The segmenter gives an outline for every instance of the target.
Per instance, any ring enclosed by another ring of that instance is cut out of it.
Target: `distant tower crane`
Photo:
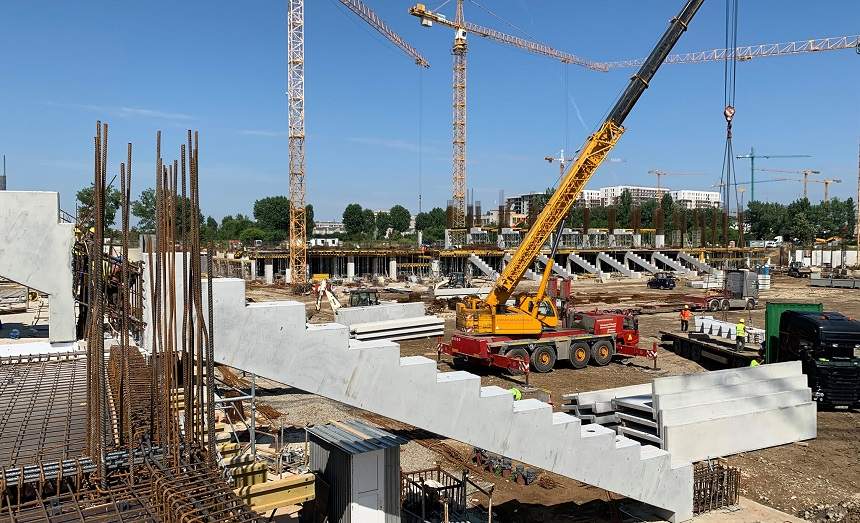
[[[304,65],[304,0],[288,0],[287,17],[287,72],[289,167],[289,198],[290,202],[289,241],[291,281],[299,284],[307,282],[307,241],[305,195],[305,156]],[[429,68],[429,64],[422,55],[391,29],[368,7],[359,0],[339,0],[347,7],[413,59],[420,66]]]
[[[751,191],[750,201],[755,201],[755,160],[758,159],[786,158],[808,158],[812,156],[808,155],[799,155],[795,154],[783,155],[766,155],[756,154],[752,146],[749,154],[741,155],[736,155],[736,159],[750,159],[750,185]],[[797,174],[801,174],[796,171],[782,171],[785,172],[793,172]],[[765,169],[757,169],[760,170],[767,170]]]
[[[702,176],[702,173],[684,173],[668,172],[658,169],[650,170],[649,169],[648,173],[656,176],[656,186],[658,194],[660,193],[661,185],[661,178],[665,176]]]
[[[822,182],[817,180],[809,180],[809,176],[821,174],[820,171],[811,169],[797,170],[770,169],[766,168],[759,168],[758,171],[798,174],[802,174],[803,188],[803,198],[808,198],[808,185],[809,181],[816,182]]]
[[[467,33],[471,33],[532,52],[560,60],[564,63],[579,65],[593,70],[606,71],[606,67],[602,65],[553,48],[543,44],[530,41],[465,21],[463,14],[463,0],[457,0],[454,20],[449,20],[442,14],[428,10],[425,5],[420,3],[410,8],[410,14],[419,18],[423,26],[430,27],[435,23],[453,28],[455,32],[452,51],[453,57],[453,166],[452,173],[453,189],[452,228],[465,228],[466,158],[466,73]]]

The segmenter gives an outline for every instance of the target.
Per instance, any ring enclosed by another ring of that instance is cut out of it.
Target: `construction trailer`
[[[397,523],[401,521],[400,506],[400,446],[408,441],[358,420],[346,420],[342,422],[335,421],[306,428],[309,451],[309,467],[322,481],[317,482],[317,520],[335,523]]]

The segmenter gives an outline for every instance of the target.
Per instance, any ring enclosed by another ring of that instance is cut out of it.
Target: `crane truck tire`
[[[570,350],[570,362],[575,369],[580,369],[587,366],[591,358],[591,350],[587,343],[583,342],[578,342],[571,345]]]
[[[615,352],[613,344],[610,341],[602,340],[595,343],[591,348],[591,360],[598,366],[604,366],[610,363]]]
[[[528,351],[524,348],[517,347],[509,350],[504,354],[506,357],[511,358],[519,359],[524,361],[528,364],[530,357]],[[519,374],[519,372],[509,371],[512,374]]]
[[[533,349],[531,356],[531,363],[532,367],[536,372],[543,373],[549,372],[554,368],[557,358],[556,352],[553,346],[547,345],[538,345]]]
[[[729,300],[727,299],[723,299],[721,303],[721,310],[726,311],[730,310],[731,305]]]

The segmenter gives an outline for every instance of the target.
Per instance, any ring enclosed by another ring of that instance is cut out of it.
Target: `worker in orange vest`
[[[690,310],[688,305],[684,305],[684,309],[680,313],[680,317],[681,329],[684,333],[688,330],[689,326],[689,322],[692,317],[692,314]]]

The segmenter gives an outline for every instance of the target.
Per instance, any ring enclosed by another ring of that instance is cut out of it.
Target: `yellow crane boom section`
[[[599,130],[588,138],[575,162],[571,164],[561,183],[552,196],[534,224],[529,230],[525,238],[497,280],[494,287],[485,300],[486,304],[493,307],[506,302],[527,270],[550,236],[555,231],[598,168],[624,132],[624,127],[609,120],[604,123]]]

